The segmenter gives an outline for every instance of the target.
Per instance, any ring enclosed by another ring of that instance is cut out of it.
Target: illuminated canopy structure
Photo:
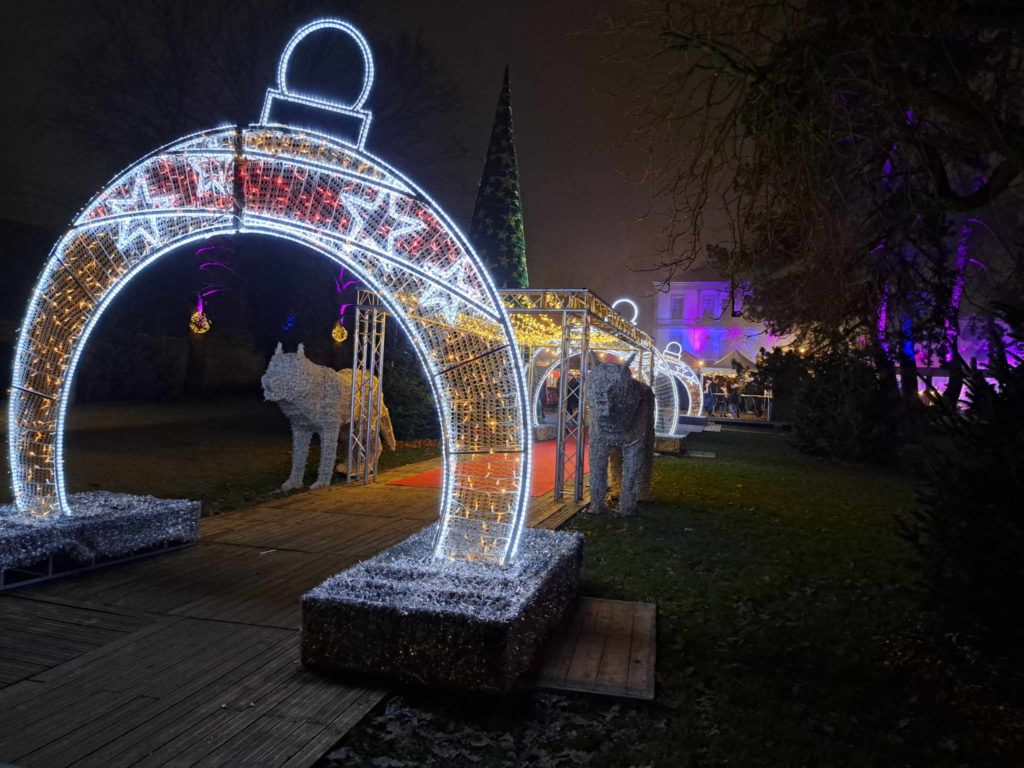
[[[435,556],[504,564],[513,559],[524,521],[531,429],[525,375],[509,318],[490,279],[470,245],[434,202],[402,175],[362,149],[371,116],[363,108],[374,74],[369,48],[361,34],[343,21],[323,20],[300,29],[286,49],[259,124],[249,127],[224,127],[188,136],[155,151],[119,174],[87,204],[55,246],[35,288],[17,342],[9,414],[10,471],[18,510],[42,517],[73,514],[64,477],[64,430],[75,371],[92,329],[115,297],[145,266],[188,243],[219,235],[256,232],[307,246],[342,265],[377,295],[411,340],[430,381],[440,417],[445,472]],[[354,40],[364,55],[364,85],[353,104],[336,104],[288,90],[287,65],[298,44],[307,36],[324,29],[345,33]],[[357,122],[358,128],[348,140],[272,123],[279,104],[317,108]]]
[[[588,352],[623,358],[637,352],[633,366],[634,376],[651,385],[655,398],[655,432],[660,437],[678,437],[680,415],[698,416],[703,412],[699,378],[681,360],[667,358],[656,349],[652,338],[635,325],[638,308],[629,300],[635,310],[628,320],[592,291],[581,289],[512,289],[499,291],[512,322],[526,367],[535,420],[542,421],[541,397],[545,387],[557,386],[556,471],[554,496],[557,500],[570,493],[576,502],[583,499],[584,454],[577,447],[584,439],[582,400],[589,363]],[[685,388],[689,401],[684,408],[677,382]]]

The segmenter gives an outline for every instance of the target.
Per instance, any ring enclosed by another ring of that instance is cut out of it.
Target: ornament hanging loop
[[[364,147],[372,118],[372,112],[363,109],[373,85],[374,69],[372,54],[368,43],[359,30],[347,22],[339,19],[327,18],[309,23],[298,30],[288,42],[279,61],[277,71],[277,87],[267,90],[260,120],[260,124],[301,123],[320,132],[333,136],[360,149]],[[288,86],[288,69],[291,57],[297,47],[308,35],[324,29],[337,30],[351,37],[357,45],[363,58],[364,67],[362,88],[354,101],[350,104],[294,90]]]

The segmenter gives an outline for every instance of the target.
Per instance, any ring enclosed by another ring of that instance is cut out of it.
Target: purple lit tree
[[[800,331],[809,345],[868,345],[882,379],[892,385],[900,368],[905,403],[917,404],[917,365],[951,363],[957,356],[961,309],[985,271],[976,267],[984,251],[989,277],[989,298],[1000,299],[997,276],[1019,271],[1019,182],[1024,163],[1024,60],[1020,6],[1011,3],[940,0],[914,3],[834,2],[791,3],[787,0],[726,0],[716,3],[682,0],[668,4],[651,3],[612,22],[624,56],[643,42],[644,58],[626,58],[642,69],[650,83],[636,109],[652,154],[652,173],[668,226],[668,246],[655,266],[669,278],[708,254],[705,239],[710,218],[725,215],[733,236],[712,253],[720,270],[753,286],[745,311],[770,323],[776,333]]]

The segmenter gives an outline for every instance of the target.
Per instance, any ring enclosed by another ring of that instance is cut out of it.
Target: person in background
[[[704,413],[709,415],[713,413],[714,404],[713,379],[709,378],[705,378],[704,382],[703,397],[703,409]]]
[[[729,414],[731,418],[738,418],[739,416],[738,412],[740,399],[739,388],[736,383],[731,383],[728,388],[727,398]]]

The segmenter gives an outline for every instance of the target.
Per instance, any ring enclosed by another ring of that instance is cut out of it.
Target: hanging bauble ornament
[[[211,323],[209,319],[202,310],[196,310],[191,316],[189,324],[190,331],[198,335],[204,334],[209,331],[211,327]]]
[[[348,336],[348,332],[339,319],[334,325],[331,332],[332,339],[339,344],[345,341]]]

